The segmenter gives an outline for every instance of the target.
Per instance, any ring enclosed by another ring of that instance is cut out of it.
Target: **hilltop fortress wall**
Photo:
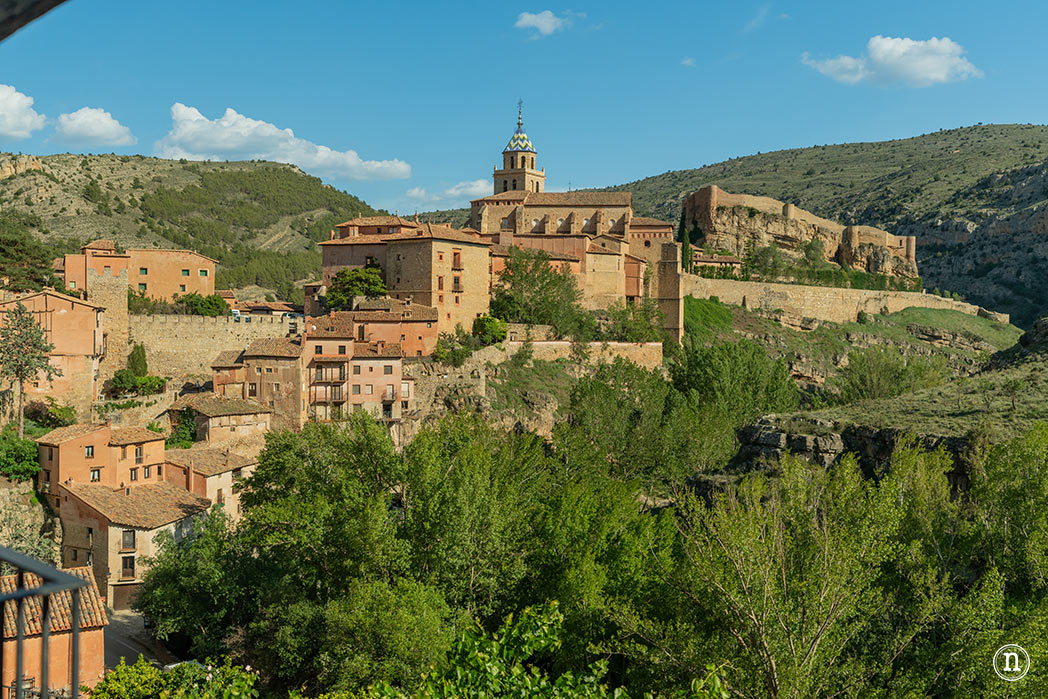
[[[285,318],[272,316],[254,316],[236,323],[232,316],[212,317],[181,315],[130,315],[129,320],[129,344],[143,343],[150,373],[177,379],[189,376],[211,377],[211,363],[220,351],[245,349],[255,339],[286,336],[293,322]]]
[[[702,234],[700,243],[741,256],[749,244],[759,247],[774,243],[785,252],[799,254],[802,246],[814,238],[823,242],[827,260],[869,272],[908,277],[917,277],[916,254],[916,240],[914,236],[897,236],[870,226],[839,224],[787,203],[763,196],[728,193],[713,184],[694,192],[684,200],[683,209],[686,225],[699,228]]]
[[[699,298],[717,297],[723,303],[768,311],[780,310],[800,318],[808,318],[839,323],[854,322],[860,312],[875,314],[885,309],[892,313],[911,307],[954,310],[973,315],[977,315],[1005,323],[1010,320],[1008,315],[987,310],[972,304],[919,292],[884,291],[717,279],[709,279],[690,274],[682,274],[682,293]]]

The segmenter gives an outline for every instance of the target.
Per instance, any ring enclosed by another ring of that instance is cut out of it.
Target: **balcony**
[[[381,396],[383,402],[392,402],[398,400],[398,391],[394,390],[391,391],[387,390],[382,393]]]
[[[316,384],[321,383],[333,383],[338,384],[346,382],[347,375],[345,372],[333,371],[325,371],[323,372],[313,372],[312,377],[312,383]]]
[[[21,699],[45,696],[49,699],[60,697],[79,698],[80,676],[80,627],[81,589],[88,585],[87,580],[64,572],[12,550],[0,546],[0,566],[6,574],[0,580],[0,607],[3,611],[3,628],[1,637],[6,655],[11,638],[15,639],[13,676],[8,675],[6,657],[3,679],[0,683],[0,696]],[[71,635],[70,669],[68,678],[59,678],[59,684],[68,684],[69,690],[47,689],[56,683],[48,678],[51,655],[49,645],[51,633],[67,629]],[[40,636],[40,648],[39,677],[29,677],[25,675],[27,636]],[[62,620],[52,610],[60,610],[62,597],[72,598],[69,605],[71,613],[68,628],[63,628]]]

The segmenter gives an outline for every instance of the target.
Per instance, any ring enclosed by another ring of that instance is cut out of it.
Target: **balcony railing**
[[[0,688],[1,699],[55,699],[59,697],[79,698],[79,669],[80,599],[81,588],[88,584],[86,580],[66,573],[12,550],[0,546],[0,573],[14,578],[14,586],[6,582],[0,589],[0,609],[2,613],[2,630],[0,636],[4,646],[4,654],[9,652],[7,644],[11,638],[15,639],[14,678],[6,678]],[[49,689],[49,643],[52,624],[52,596],[68,590],[71,596],[71,646],[70,689],[61,691]],[[24,674],[27,624],[27,606],[31,615],[39,614],[41,659],[39,677],[26,678]]]

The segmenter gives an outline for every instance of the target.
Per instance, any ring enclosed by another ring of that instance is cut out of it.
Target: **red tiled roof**
[[[143,427],[133,426],[117,427],[112,428],[109,444],[113,446],[120,446],[162,440],[166,437],[163,435]]]
[[[220,290],[216,290],[215,294],[224,299],[229,299],[231,298],[235,300],[236,296],[234,291],[229,289],[222,289]]]
[[[356,226],[372,226],[417,227],[421,225],[419,222],[397,216],[378,216],[358,217],[336,225],[337,228]]]
[[[79,626],[80,630],[104,627],[108,622],[107,615],[90,567],[80,567],[63,570],[63,572],[85,580],[88,584],[79,590]],[[64,590],[50,595],[50,633],[71,631],[72,627],[72,591]],[[24,632],[27,637],[42,634],[43,623],[42,598],[38,596],[27,597],[24,606]],[[4,602],[2,632],[3,638],[15,638],[17,634],[17,603],[13,600]],[[18,588],[17,575],[0,576],[0,595],[13,594]],[[31,573],[25,573],[22,585],[31,588],[39,587],[44,583],[41,578]]]
[[[596,245],[592,244],[588,247],[587,252],[589,254],[598,254],[615,255],[619,255],[620,253],[614,250]]]
[[[85,301],[77,297],[59,293],[50,289],[43,289],[43,290],[23,295],[11,300],[0,302],[0,307],[13,305],[19,302],[25,303],[25,301],[42,295],[65,301],[70,301],[76,304],[84,305],[97,310],[104,310],[104,306]]]
[[[207,448],[191,448],[189,449],[175,449],[166,451],[166,460],[170,463],[185,468],[187,467],[207,477],[239,469],[257,465],[257,460],[232,452],[227,449]]]
[[[211,362],[211,368],[231,368],[243,365],[242,356],[243,352],[240,350],[228,350],[220,352],[218,356]]]
[[[530,192],[517,190],[504,192],[473,200],[477,202],[488,202],[493,203],[523,201],[525,205],[565,206],[632,206],[632,194],[628,192],[607,192],[585,191],[559,192]]]
[[[124,488],[114,489],[106,486],[66,481],[60,485],[71,494],[102,515],[113,524],[151,530],[199,513],[210,507],[210,500],[196,496],[183,488],[168,482],[133,486],[126,492]]]
[[[217,264],[218,261],[193,250],[185,249],[152,248],[128,248],[125,252],[175,252],[195,255],[203,259]]]
[[[108,239],[98,239],[85,244],[82,249],[114,250],[115,250],[115,241]]]
[[[70,440],[79,438],[106,428],[106,424],[76,424],[57,428],[39,437],[35,441],[39,444],[55,446]]]
[[[271,409],[252,400],[229,397],[213,393],[201,393],[183,397],[174,402],[168,410],[175,411],[190,409],[208,418],[238,415],[247,415],[273,412]]]
[[[244,356],[281,357],[292,358],[301,356],[302,349],[301,345],[298,341],[291,338],[261,338],[252,342],[244,352]]]
[[[400,358],[404,357],[402,348],[400,343],[382,343],[382,345],[376,342],[355,342],[353,348],[353,358]]]
[[[486,246],[490,244],[477,235],[467,233],[444,224],[424,224],[412,225],[412,229],[394,234],[367,234],[318,242],[318,245],[337,245],[382,244],[406,242],[429,239],[445,240]]]

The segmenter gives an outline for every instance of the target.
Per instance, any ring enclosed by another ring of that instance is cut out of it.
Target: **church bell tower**
[[[503,163],[501,169],[496,168],[493,173],[494,187],[494,194],[511,191],[544,192],[545,170],[538,170],[536,164],[536,150],[523,128],[522,111],[522,101],[518,101],[518,113],[517,128],[503,152]]]

